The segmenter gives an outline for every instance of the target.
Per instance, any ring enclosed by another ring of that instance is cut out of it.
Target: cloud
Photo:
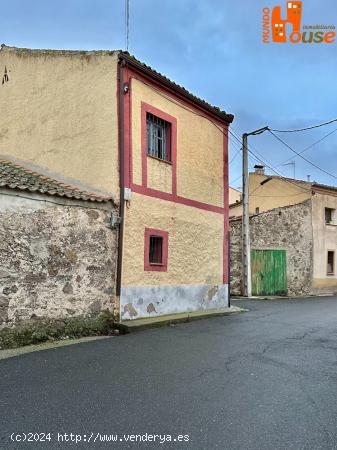
[[[137,57],[209,102],[235,114],[234,128],[240,134],[268,124],[276,128],[291,128],[320,122],[337,117],[336,99],[337,89],[335,80],[337,71],[336,43],[332,45],[316,44],[305,44],[265,45],[261,41],[262,8],[267,5],[271,8],[280,3],[285,16],[286,0],[257,2],[242,0],[235,2],[226,0],[130,0],[130,49]],[[28,3],[22,0],[13,0],[3,4],[0,20],[2,41],[19,46],[62,48],[122,48],[125,42],[124,29],[124,0],[60,0],[56,3],[38,0]],[[337,3],[333,0],[325,0],[323,9],[322,3],[314,0],[304,0],[303,24],[337,24]],[[308,152],[309,156],[319,164],[337,173],[335,152],[337,148],[337,133]],[[270,137],[262,136],[254,137],[254,143],[264,158],[276,165],[291,152]],[[298,150],[313,142],[330,129],[323,129],[286,137]],[[311,166],[303,161],[297,160],[297,174],[305,176]],[[322,183],[333,181],[312,167],[312,172]],[[240,161],[237,157],[232,168],[233,175],[240,173]],[[283,166],[282,171],[291,170]]]

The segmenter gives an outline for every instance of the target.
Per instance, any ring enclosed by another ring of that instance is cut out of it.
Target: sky
[[[283,19],[286,14],[286,0],[130,0],[130,22],[129,51],[139,59],[207,101],[235,115],[231,130],[240,140],[242,134],[266,126],[276,129],[289,130],[318,124],[337,118],[337,44],[290,44],[262,43],[262,8],[281,5]],[[125,14],[124,0],[12,0],[1,4],[0,27],[0,43],[20,47],[60,49],[125,49]],[[295,178],[307,179],[308,174],[314,181],[337,186],[337,121],[331,125],[299,133],[287,133],[278,135],[297,152],[312,146],[302,155],[323,170],[320,170],[298,156],[268,133],[250,137],[249,145],[257,160],[250,156],[250,167],[259,162],[268,164],[267,173],[293,177],[294,165],[282,165],[286,160],[295,162]],[[302,25],[337,25],[337,2],[333,0],[303,0]],[[239,141],[230,134],[230,182],[233,187],[241,187],[241,154]],[[336,131],[316,145],[311,145],[336,129]]]

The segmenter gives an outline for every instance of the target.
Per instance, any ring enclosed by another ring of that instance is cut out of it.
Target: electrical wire
[[[316,125],[304,128],[291,130],[280,130],[268,128],[269,131],[272,131],[282,133],[289,133],[305,131],[324,126],[328,125],[332,123],[337,122],[337,118],[326,122]]]
[[[254,195],[253,193],[249,195],[251,196],[250,197],[267,198],[273,197],[274,198],[292,197],[296,196],[305,195],[302,193],[293,194],[279,195]]]
[[[337,131],[337,128],[336,128],[321,138],[310,145],[299,152],[299,154],[302,154],[308,150],[313,147],[317,144],[321,142],[328,137]],[[276,166],[277,167],[278,167],[292,160],[298,156],[299,155],[296,155],[284,161]]]
[[[229,166],[230,165],[233,163],[237,156],[240,152],[242,150],[240,147],[236,152],[232,158],[229,162]]]
[[[251,150],[251,146],[249,145],[247,150],[250,155],[258,162],[263,162],[263,164],[271,170],[280,178],[284,181],[291,184],[296,186],[296,187],[308,192],[311,189],[303,188],[305,187],[299,185],[298,182],[293,181],[279,173],[273,166],[264,161],[260,158]],[[239,140],[233,133],[230,129],[229,133],[233,135],[237,140]]]
[[[206,115],[198,112],[192,109],[187,107],[181,103],[175,100],[171,97],[165,94],[160,90],[154,87],[148,83],[143,80],[141,80],[134,76],[132,76],[131,79],[135,79],[140,82],[150,87],[155,91],[161,96],[166,99],[182,108],[196,115],[204,118],[211,123],[224,135],[226,135],[222,127],[221,127],[215,122]],[[271,164],[269,164],[256,156],[252,150],[251,151],[252,146],[249,146],[248,151],[256,161],[261,162],[265,163],[263,164],[270,169],[286,182],[292,184],[305,191],[309,191],[311,189],[306,189],[289,179],[285,177],[273,168]],[[241,139],[237,137],[233,131],[228,127],[228,132],[241,146]],[[241,176],[237,178],[238,180]]]
[[[257,162],[263,162],[265,166],[266,165],[273,166],[273,165],[270,161],[266,160],[264,156],[254,147],[250,144],[249,147],[254,150],[255,154],[259,156],[260,160]],[[233,133],[237,135],[239,132],[232,127],[231,128],[230,133]],[[241,144],[241,140],[238,136],[237,139]],[[281,173],[280,176],[283,176]]]
[[[233,180],[232,180],[228,183],[231,185],[235,182],[242,178],[242,175],[239,176]]]
[[[273,131],[269,129],[268,131],[278,140],[289,149],[298,156],[305,161],[322,172],[337,180],[337,176],[327,171],[314,163],[305,157],[295,150],[283,140],[278,136],[272,132]]]

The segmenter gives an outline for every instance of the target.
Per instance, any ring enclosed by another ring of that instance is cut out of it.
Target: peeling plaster
[[[168,314],[216,309],[224,307],[228,307],[228,285],[171,285],[167,286],[151,286],[129,287],[123,287],[121,294],[121,316],[123,320],[145,317],[153,317]]]

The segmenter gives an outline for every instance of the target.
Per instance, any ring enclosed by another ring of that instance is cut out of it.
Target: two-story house
[[[314,182],[290,179],[266,174],[263,166],[257,165],[254,173],[249,174],[249,201],[250,223],[251,257],[252,289],[253,295],[311,295],[337,292],[337,187],[329,186]],[[230,206],[231,252],[231,292],[238,295],[241,291],[242,269],[241,225],[242,221],[242,203],[235,203]]]
[[[118,254],[112,256],[117,258],[117,273],[114,297],[121,319],[128,319],[226,307],[228,302],[228,128],[233,119],[232,115],[212,106],[123,51],[76,51],[20,49],[2,46],[0,53],[0,70],[2,74],[0,93],[1,122],[0,127],[0,154],[37,166],[43,171],[102,194],[109,194],[119,205],[119,217],[113,218],[119,227]]]

